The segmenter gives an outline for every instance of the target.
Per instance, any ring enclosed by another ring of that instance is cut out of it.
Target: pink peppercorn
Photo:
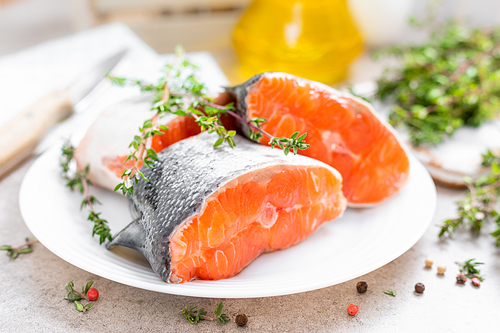
[[[356,313],[357,313],[359,309],[357,305],[350,304],[347,309],[348,314],[352,316],[356,315]]]
[[[480,287],[481,283],[481,281],[477,278],[472,278],[471,280],[473,285],[479,287]]]

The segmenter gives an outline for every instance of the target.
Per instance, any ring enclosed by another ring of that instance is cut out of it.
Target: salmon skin
[[[269,72],[256,75],[243,84],[225,89],[236,100],[237,111],[244,119],[261,118],[268,119],[261,127],[273,136],[284,136],[288,137],[297,131],[301,133],[307,132],[306,142],[311,146],[305,150],[298,150],[300,154],[320,160],[332,166],[342,174],[344,193],[351,206],[369,206],[382,202],[403,188],[409,176],[409,160],[404,148],[391,127],[379,118],[372,106],[368,103],[347,93],[341,92],[323,84],[300,78],[286,73]],[[248,125],[240,120],[238,125],[243,133],[248,137]],[[264,136],[260,142],[268,145],[269,139]]]
[[[124,229],[107,245],[108,249],[117,245],[129,247],[142,253],[162,280],[171,283],[182,283],[196,279],[213,280],[228,278],[235,275],[262,253],[282,249],[298,243],[323,224],[342,215],[348,203],[342,193],[342,178],[335,169],[319,161],[302,156],[286,156],[279,150],[254,143],[235,135],[236,148],[232,149],[225,145],[213,148],[217,136],[205,132],[173,144],[160,153],[153,169],[141,168],[149,182],[141,181],[134,187],[134,195],[127,198],[136,219]]]

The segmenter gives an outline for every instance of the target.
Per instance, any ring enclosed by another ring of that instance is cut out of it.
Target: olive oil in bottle
[[[362,51],[362,40],[349,14],[346,0],[254,0],[242,17],[235,29],[233,35],[234,46],[241,63],[243,75],[249,77],[255,74],[266,71],[278,71],[285,72],[325,83],[332,83],[342,80],[347,74],[347,65]]]

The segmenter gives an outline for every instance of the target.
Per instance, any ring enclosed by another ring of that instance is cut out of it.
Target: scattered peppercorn
[[[473,285],[477,287],[480,287],[481,283],[481,281],[477,278],[472,278],[471,280]]]
[[[429,259],[426,259],[425,262],[426,267],[430,268],[430,266],[431,268],[433,264],[433,260]]]
[[[96,301],[98,299],[99,295],[99,294],[98,290],[94,288],[90,288],[88,291],[88,294],[87,294],[90,301]]]
[[[235,318],[235,321],[238,326],[245,326],[248,322],[248,317],[244,314],[240,313],[239,312]]]
[[[357,283],[356,288],[359,294],[360,293],[365,293],[367,290],[368,286],[366,282],[362,281],[361,281]]]
[[[438,274],[442,275],[444,274],[446,270],[446,266],[442,265],[441,265],[437,267]]]
[[[421,283],[417,283],[415,286],[415,290],[416,292],[421,294],[422,293],[423,293],[425,289],[425,285]]]
[[[456,279],[458,284],[465,284],[466,280],[467,282],[467,278],[464,274],[460,273],[461,274],[457,274],[457,278]]]
[[[350,304],[347,308],[347,310],[348,314],[352,316],[356,315],[359,309],[357,305]]]

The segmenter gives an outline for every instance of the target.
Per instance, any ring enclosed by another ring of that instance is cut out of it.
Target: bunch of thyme
[[[435,28],[426,44],[415,46],[393,46],[379,52],[376,56],[392,56],[402,60],[403,65],[399,68],[386,69],[385,73],[378,81],[377,97],[382,100],[390,100],[396,102],[388,120],[393,125],[402,125],[407,128],[412,143],[416,146],[426,144],[437,145],[462,126],[479,126],[487,121],[498,117],[500,105],[500,28],[490,29],[469,29],[452,22],[448,22]]]
[[[60,165],[62,170],[62,178],[67,182],[66,184],[72,191],[76,189],[82,194],[84,198],[81,203],[81,209],[88,207],[89,211],[88,220],[94,223],[92,236],[98,235],[100,244],[104,243],[106,239],[112,242],[112,237],[108,222],[100,217],[101,213],[96,212],[93,205],[101,203],[91,194],[88,187],[92,185],[87,176],[89,172],[89,164],[81,171],[72,172],[70,166],[74,153],[74,147],[68,142],[62,146],[62,157]]]
[[[186,307],[178,312],[182,313],[187,320],[192,324],[197,324],[200,320],[218,321],[223,324],[230,321],[229,317],[225,314],[222,313],[223,304],[222,300],[218,305],[214,311],[214,317],[210,317],[206,316],[207,312],[202,308],[197,310],[198,305],[190,308]]]
[[[483,226],[486,221],[494,221],[497,225],[497,229],[490,234],[495,237],[497,246],[500,246],[500,215],[497,209],[500,192],[500,152],[496,153],[489,151],[483,155],[483,165],[491,167],[488,173],[476,181],[469,179],[467,184],[468,192],[461,200],[457,202],[458,208],[458,217],[444,221],[440,227],[439,238],[447,234],[451,236],[460,225],[468,225],[471,231],[476,234],[479,234]]]
[[[225,128],[221,120],[221,115],[229,115],[247,124],[250,128],[249,133],[251,139],[257,141],[264,135],[269,138],[271,147],[279,146],[287,154],[292,151],[296,154],[299,149],[306,149],[310,146],[305,143],[305,133],[299,137],[299,133],[294,133],[291,138],[282,137],[277,138],[264,131],[260,125],[267,120],[259,117],[248,121],[237,114],[232,103],[225,105],[217,105],[213,99],[206,95],[207,88],[199,79],[196,74],[198,67],[185,58],[182,48],[178,47],[176,51],[177,59],[165,66],[165,74],[156,85],[142,82],[141,80],[129,79],[107,75],[111,82],[122,86],[126,85],[139,86],[142,91],[148,91],[153,93],[153,105],[152,109],[155,113],[153,117],[145,121],[143,126],[139,128],[140,135],[135,136],[129,147],[132,151],[124,162],[131,160],[135,162],[133,167],[126,169],[121,176],[122,182],[115,187],[115,191],[121,190],[123,194],[133,195],[134,185],[142,179],[149,181],[139,169],[144,165],[150,168],[154,168],[154,161],[158,159],[155,151],[147,147],[150,140],[156,135],[162,135],[168,128],[158,122],[164,115],[169,114],[192,117],[200,127],[200,130],[218,134],[218,138],[214,144],[214,148],[224,143],[228,144],[231,148],[235,147],[234,137],[237,132]]]

